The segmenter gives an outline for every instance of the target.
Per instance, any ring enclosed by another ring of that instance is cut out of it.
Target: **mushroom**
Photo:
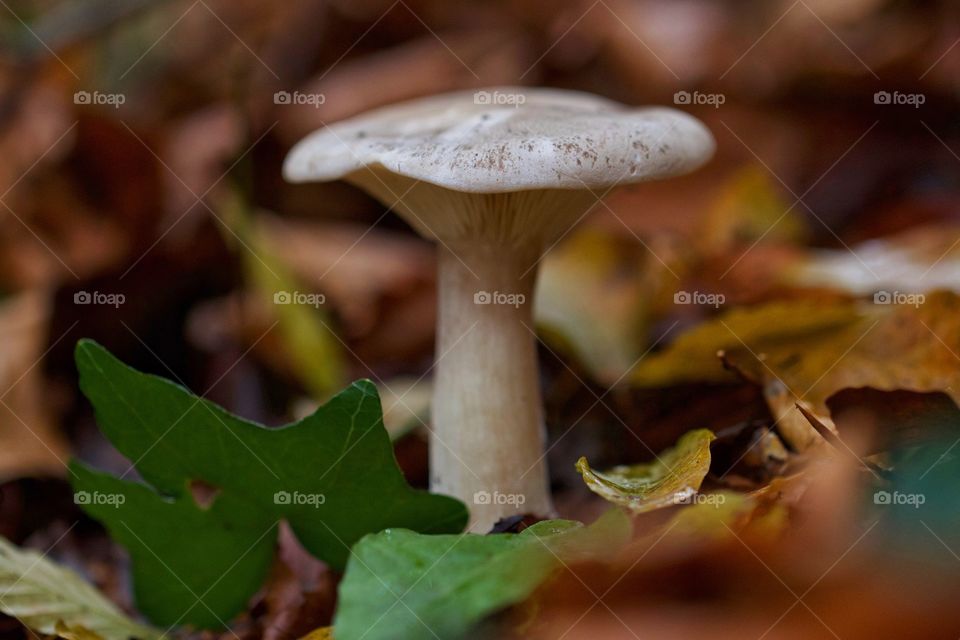
[[[545,434],[532,315],[533,292],[539,259],[614,186],[686,173],[710,158],[715,147],[711,134],[697,119],[669,108],[634,109],[590,94],[562,90],[500,87],[476,92],[456,92],[385,107],[320,129],[299,142],[285,159],[284,175],[290,182],[345,180],[363,189],[397,212],[422,235],[439,243],[439,307],[430,444],[431,490],[460,498],[471,505],[471,531],[486,531],[500,518],[518,513],[553,514],[545,456]]]

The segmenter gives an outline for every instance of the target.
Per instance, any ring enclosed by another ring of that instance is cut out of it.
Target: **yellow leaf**
[[[927,295],[916,305],[877,304],[865,310],[857,321],[831,330],[799,337],[760,349],[734,349],[725,354],[725,361],[744,375],[762,385],[769,405],[778,421],[778,430],[794,448],[803,449],[820,440],[819,436],[794,406],[800,401],[832,429],[826,399],[841,389],[865,387],[888,391],[901,389],[922,392],[944,391],[956,402],[960,398],[960,296],[941,290]]]
[[[102,636],[95,632],[79,624],[73,625],[68,625],[60,619],[55,623],[55,632],[56,636],[65,640],[104,640]]]
[[[546,255],[538,283],[535,306],[537,327],[552,347],[574,357],[599,382],[612,383],[621,377],[639,357],[645,347],[644,328],[649,311],[648,305],[667,270],[660,263],[650,259],[634,245],[607,233],[594,230],[585,230],[576,233]]]
[[[250,287],[269,307],[276,321],[286,354],[298,378],[317,401],[325,401],[346,383],[345,363],[341,343],[330,327],[328,314],[323,305],[326,301],[322,293],[304,289],[293,274],[278,257],[263,231],[253,220],[246,204],[238,193],[233,193],[226,199],[225,214],[230,232],[225,236],[229,240],[235,239],[241,246],[237,249],[243,261]]]
[[[736,171],[723,188],[718,198],[707,214],[701,226],[701,236],[705,251],[720,251],[761,241],[784,241],[797,242],[803,240],[807,233],[806,224],[797,212],[797,207],[792,208],[782,192],[772,180],[768,171],[759,166],[750,165]]]
[[[56,634],[68,640],[157,640],[162,637],[161,631],[133,622],[96,589],[71,570],[57,565],[35,551],[20,549],[0,536],[0,612],[18,619],[22,624],[40,634]]]
[[[654,462],[643,464],[618,466],[602,473],[591,470],[585,457],[580,458],[576,466],[588,487],[594,492],[609,501],[629,509],[636,514],[688,502],[695,496],[709,468],[711,459],[709,446],[714,437],[713,433],[705,429],[689,431],[681,437],[676,446],[661,453]]]
[[[736,375],[724,369],[717,352],[729,352],[742,349],[759,354],[804,340],[813,341],[825,336],[832,336],[838,329],[856,324],[864,315],[851,303],[839,303],[826,307],[813,301],[794,301],[782,301],[750,307],[732,309],[685,332],[675,339],[668,348],[644,358],[631,373],[631,381],[638,386],[663,386],[691,382],[727,382],[736,380]]]

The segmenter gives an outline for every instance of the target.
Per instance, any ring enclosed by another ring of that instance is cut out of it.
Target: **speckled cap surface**
[[[292,148],[284,164],[284,177],[291,182],[325,181],[348,178],[357,172],[386,171],[461,192],[493,193],[546,189],[592,189],[656,179],[690,172],[711,158],[715,145],[709,130],[696,118],[670,108],[633,108],[590,94],[564,90],[516,87],[499,87],[438,95],[389,106],[332,124],[309,135]]]

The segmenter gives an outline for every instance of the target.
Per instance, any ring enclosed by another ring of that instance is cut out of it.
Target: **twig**
[[[890,475],[887,470],[856,455],[850,447],[843,442],[841,438],[820,421],[814,414],[806,409],[799,403],[795,403],[796,407],[800,412],[819,434],[826,441],[837,450],[841,452],[848,457],[854,459],[869,471],[885,479],[889,479]]]

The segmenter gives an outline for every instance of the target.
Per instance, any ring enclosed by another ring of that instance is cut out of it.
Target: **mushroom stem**
[[[487,532],[499,518],[519,513],[552,514],[544,446],[545,438],[532,313],[533,293],[540,250],[539,242],[523,249],[492,244],[463,242],[439,247],[439,312],[430,458],[432,490],[457,497],[467,503],[471,511],[470,531]]]

